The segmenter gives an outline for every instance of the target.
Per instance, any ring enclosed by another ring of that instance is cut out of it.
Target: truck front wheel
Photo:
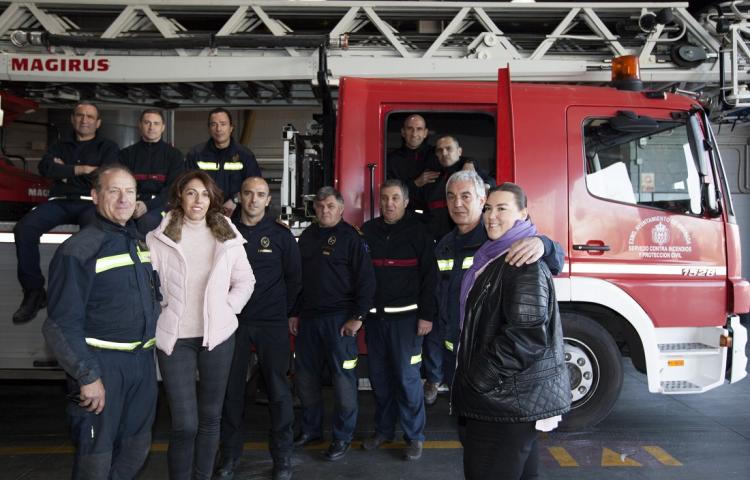
[[[606,329],[588,317],[579,314],[564,312],[562,318],[566,364],[570,375],[572,407],[569,413],[563,416],[562,429],[570,431],[591,428],[603,420],[610,412],[619,396],[623,381],[623,374],[620,353],[615,341]]]

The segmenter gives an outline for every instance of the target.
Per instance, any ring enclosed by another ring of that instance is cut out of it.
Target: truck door
[[[611,282],[629,294],[646,312],[657,327],[724,325],[726,316],[726,250],[722,218],[705,204],[701,183],[715,181],[703,175],[699,158],[704,143],[696,122],[667,110],[641,109],[636,112],[622,112],[615,108],[570,107],[567,114],[570,217],[570,277],[594,277]]]

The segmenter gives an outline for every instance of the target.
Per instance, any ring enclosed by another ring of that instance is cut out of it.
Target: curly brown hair
[[[164,231],[165,235],[177,243],[181,240],[181,236],[185,213],[182,207],[182,195],[188,183],[195,179],[201,181],[209,193],[209,205],[206,217],[206,222],[212,233],[218,241],[222,242],[237,237],[227,219],[222,212],[223,194],[211,177],[203,171],[195,170],[183,173],[175,180],[170,190],[169,200],[170,214],[170,221]]]

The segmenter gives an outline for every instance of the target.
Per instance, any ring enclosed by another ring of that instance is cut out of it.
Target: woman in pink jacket
[[[229,220],[221,213],[222,199],[220,190],[208,175],[200,171],[191,171],[180,176],[173,185],[170,194],[170,211],[157,229],[148,234],[147,239],[153,266],[159,273],[163,298],[162,311],[157,323],[156,341],[159,364],[170,408],[172,423],[168,452],[169,477],[173,480],[210,479],[218,446],[222,406],[234,348],[234,332],[238,325],[237,316],[251,296],[255,282],[243,245],[245,241]],[[200,379],[196,392],[196,369]]]

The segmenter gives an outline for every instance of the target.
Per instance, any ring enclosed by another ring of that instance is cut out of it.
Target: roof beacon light
[[[621,90],[638,91],[643,90],[643,83],[640,78],[640,69],[638,61],[638,56],[634,55],[617,56],[612,62],[611,70],[612,74],[612,85],[616,88]]]

